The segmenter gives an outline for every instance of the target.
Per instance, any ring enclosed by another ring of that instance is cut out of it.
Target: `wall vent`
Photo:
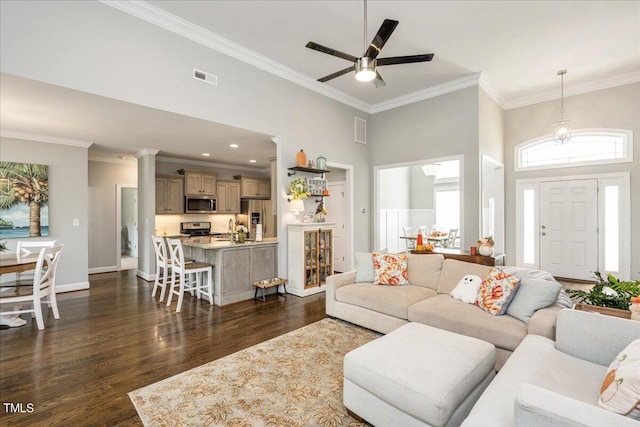
[[[197,69],[193,69],[193,75],[194,79],[200,80],[210,84],[215,85],[217,86],[218,82],[218,80],[217,76]]]
[[[354,117],[354,138],[355,142],[363,144],[367,144],[366,133],[366,120],[359,117]]]

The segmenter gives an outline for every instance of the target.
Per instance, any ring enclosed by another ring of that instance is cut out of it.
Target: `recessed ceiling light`
[[[252,159],[248,161],[251,163],[256,163],[257,161]]]
[[[229,146],[232,148],[239,148],[239,145],[237,144],[230,144]]]
[[[211,156],[210,155],[210,153],[202,153],[202,156],[207,157]]]

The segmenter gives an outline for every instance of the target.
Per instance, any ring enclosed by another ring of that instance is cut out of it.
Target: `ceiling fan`
[[[374,38],[368,46],[366,45],[367,29],[367,0],[364,0],[364,38],[365,50],[361,58],[315,43],[311,41],[306,44],[307,49],[308,48],[353,62],[352,66],[346,68],[318,79],[319,82],[325,82],[355,70],[356,72],[355,76],[358,81],[373,81],[376,87],[387,86],[376,68],[380,66],[431,61],[434,55],[433,53],[427,54],[379,58],[377,57],[383,47],[397,26],[399,22],[394,20],[385,19]]]

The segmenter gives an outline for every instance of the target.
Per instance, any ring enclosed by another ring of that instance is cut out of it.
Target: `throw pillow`
[[[374,284],[383,285],[409,285],[407,267],[407,254],[403,253],[399,254],[383,254],[379,252],[373,252],[374,276]]]
[[[473,304],[476,300],[479,288],[482,283],[482,278],[476,275],[465,275],[458,283],[457,285],[450,294],[454,298],[462,301],[466,303]]]
[[[505,272],[496,268],[492,268],[489,272],[487,276],[483,281],[479,289],[475,303],[479,307],[493,315],[504,315],[510,302],[514,295],[520,279],[516,276]]]
[[[561,289],[561,285],[554,281],[542,280],[536,279],[524,272],[518,274],[520,281],[514,296],[505,313],[528,324],[530,318],[538,310],[549,306],[556,302]]]
[[[355,252],[355,267],[357,271],[355,283],[363,283],[361,282],[372,283],[374,280],[374,275],[373,258],[372,253],[367,253]]]
[[[601,387],[598,405],[610,411],[623,415],[628,415],[632,418],[640,420],[640,339],[636,339],[620,352],[610,365]]]

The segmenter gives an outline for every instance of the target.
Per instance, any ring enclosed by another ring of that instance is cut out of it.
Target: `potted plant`
[[[640,295],[640,280],[632,281],[621,281],[611,274],[607,274],[606,280],[601,273],[596,271],[594,273],[597,279],[597,283],[589,290],[568,289],[567,292],[572,299],[576,301],[576,309],[591,311],[595,311],[619,317],[630,318],[631,316],[630,306],[633,298],[635,302]]]

